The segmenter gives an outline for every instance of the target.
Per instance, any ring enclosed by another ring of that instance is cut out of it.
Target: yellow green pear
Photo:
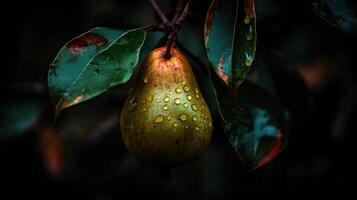
[[[179,51],[174,48],[171,49],[171,57],[166,60],[164,56],[166,48],[162,47],[150,52],[142,66],[137,80],[128,97],[123,107],[120,118],[121,129],[123,140],[128,151],[132,155],[138,160],[149,165],[164,168],[173,168],[192,161],[200,156],[207,148],[210,142],[212,130],[212,118],[208,107],[201,93],[190,65],[184,55]]]

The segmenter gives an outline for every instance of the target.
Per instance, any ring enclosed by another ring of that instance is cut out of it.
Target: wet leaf
[[[62,47],[55,59],[50,66],[48,77],[48,84],[52,101],[55,106],[55,117],[64,109],[90,99],[102,93],[113,86],[127,82],[131,76],[134,69],[138,62],[140,50],[145,40],[146,32],[142,30],[130,30],[126,32],[108,28],[95,28],[75,38]]]
[[[340,29],[346,32],[356,34],[357,32],[357,1],[353,0],[304,0],[305,3],[310,6],[317,15],[331,24]]]
[[[252,170],[256,169],[266,164],[279,154],[286,144],[287,138],[287,131],[288,113],[274,96],[264,89],[250,82],[244,83],[238,92],[237,97],[241,107],[237,109],[227,97],[229,94],[221,88],[224,86],[217,78],[212,78],[214,85],[219,109],[223,124],[224,130],[228,137],[230,143],[244,162],[247,163],[248,167]]]
[[[42,110],[42,108],[39,102],[35,100],[23,100],[17,101],[7,102],[1,103],[0,110],[0,137],[11,136],[16,136],[26,132],[38,119]]]
[[[217,75],[221,78],[230,89],[239,86],[244,80],[252,65],[254,59],[256,48],[256,18],[253,0],[213,0],[207,14],[205,25],[205,42],[208,58]]]

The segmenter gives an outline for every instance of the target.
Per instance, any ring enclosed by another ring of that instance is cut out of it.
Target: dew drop
[[[190,127],[187,125],[184,127],[187,129]]]
[[[183,89],[186,93],[190,91],[190,88],[188,86],[184,86]]]
[[[254,37],[254,35],[252,34],[247,34],[246,37],[247,40],[252,40]]]
[[[164,110],[168,110],[168,105],[165,104],[163,107]]]
[[[175,104],[179,105],[181,102],[179,98],[177,98],[174,100]]]
[[[252,61],[250,60],[246,60],[245,63],[246,66],[250,67],[252,65]]]
[[[197,98],[199,98],[199,94],[196,93],[195,96]]]
[[[164,116],[163,115],[159,115],[155,117],[154,122],[155,123],[159,123],[163,122],[164,118]]]
[[[149,101],[147,102],[152,102],[154,97],[155,96],[152,95],[148,96],[147,100]]]
[[[161,106],[163,104],[160,102],[158,102],[158,105]]]
[[[129,127],[129,129],[132,129],[130,130],[134,129],[134,125],[132,124],[130,124]]]
[[[199,93],[199,90],[196,88],[194,89],[195,93]]]
[[[177,127],[178,125],[175,121],[173,124],[174,127]]]
[[[129,104],[130,102],[129,107],[129,112],[131,112],[135,111],[138,105],[136,100],[134,96],[130,101]]]
[[[197,111],[198,109],[198,107],[194,104],[192,104],[191,107],[193,111]]]
[[[186,101],[183,105],[184,107],[188,107],[188,103]]]
[[[197,121],[199,119],[194,115],[192,118],[193,121]]]
[[[147,108],[145,107],[143,108],[142,109],[143,112],[147,112]]]
[[[179,119],[182,121],[186,121],[187,120],[187,116],[185,114],[181,114],[180,116],[179,114]]]
[[[177,93],[181,93],[182,92],[180,88],[176,88],[175,91]]]
[[[195,130],[199,131],[201,129],[197,126],[196,125]]]
[[[192,100],[192,96],[191,95],[187,95],[187,100],[191,101]]]
[[[148,77],[145,77],[144,79],[144,83],[148,83],[149,81]]]
[[[246,51],[246,53],[245,56],[246,54],[245,59],[245,65],[249,67],[252,66],[253,60],[253,56],[248,54]]]
[[[211,128],[212,127],[212,123],[210,122],[208,126],[209,127]]]
[[[170,114],[166,117],[169,122],[172,118],[172,115]]]
[[[205,119],[204,118],[203,123],[207,123],[207,120]]]
[[[171,99],[167,96],[165,96],[164,99],[165,102],[167,102]]]
[[[183,79],[181,82],[182,85],[185,85],[186,83],[185,79],[184,81]]]
[[[244,21],[245,24],[249,24],[251,20],[250,17],[251,16],[245,16]]]

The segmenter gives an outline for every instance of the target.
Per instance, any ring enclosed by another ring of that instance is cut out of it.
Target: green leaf
[[[0,137],[9,136],[15,136],[19,135],[23,133],[31,127],[36,122],[39,117],[42,110],[40,103],[34,100],[20,100],[22,101],[5,102],[0,104]]]
[[[353,0],[304,0],[306,4],[310,6],[317,15],[331,24],[336,27],[346,32],[355,34],[357,31],[357,1]]]
[[[55,106],[55,117],[64,109],[90,99],[102,93],[111,87],[127,82],[130,78],[134,69],[138,62],[140,50],[144,43],[146,35],[145,31],[136,29],[125,32],[113,29],[112,28],[94,28],[87,32],[75,38],[62,47],[55,59],[50,66],[48,74],[48,84],[52,101]]]
[[[213,0],[207,14],[205,25],[205,42],[208,58],[213,68],[217,74],[225,83],[231,90],[233,86],[236,88],[243,82],[252,65],[254,59],[256,48],[256,20],[254,4],[253,0]]]
[[[223,124],[224,130],[228,137],[230,143],[244,162],[253,170],[263,166],[277,156],[285,146],[287,139],[287,131],[288,113],[274,96],[264,89],[250,82],[246,82],[238,91],[237,98],[240,104],[240,108],[235,107],[227,97],[229,94],[221,88],[224,86],[218,79],[213,77],[212,82],[213,80],[219,109]]]

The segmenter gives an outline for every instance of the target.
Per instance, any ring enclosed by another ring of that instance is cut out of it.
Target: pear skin
[[[210,142],[212,130],[212,118],[208,107],[201,93],[190,65],[182,53],[174,48],[171,49],[171,59],[165,59],[164,56],[166,48],[162,47],[153,50],[149,54],[141,67],[136,83],[130,92],[121,112],[120,121],[122,135],[124,143],[129,153],[138,160],[149,165],[162,168],[174,168],[194,160],[204,153]]]

